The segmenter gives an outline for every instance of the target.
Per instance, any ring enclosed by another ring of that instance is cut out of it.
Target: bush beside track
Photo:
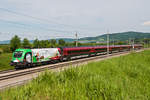
[[[134,52],[128,55],[103,61],[98,62],[90,63],[86,65],[82,65],[82,67],[74,68],[69,69],[62,72],[52,73],[48,71],[42,74],[31,82],[23,86],[20,86],[16,88],[12,88],[8,90],[0,92],[0,97],[5,100],[36,100],[90,100],[98,100],[102,99],[113,100],[119,99],[128,100],[145,100],[150,99],[150,51],[147,50],[140,53],[134,53]]]
[[[14,67],[9,65],[10,61],[11,61],[12,53],[4,53],[0,54],[0,71],[3,70],[14,69]]]

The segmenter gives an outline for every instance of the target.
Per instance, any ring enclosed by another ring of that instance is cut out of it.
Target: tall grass
[[[3,91],[0,92],[0,97],[4,100],[149,100],[150,98],[150,51],[143,51],[145,52],[137,53],[132,53],[129,55],[111,59],[99,62],[96,62],[90,63],[86,65],[82,65],[82,67],[75,68],[71,68],[67,70],[58,73],[54,73],[47,71],[43,73],[37,78],[35,79],[31,82],[23,86],[20,86],[16,88],[13,88]]]
[[[3,53],[1,54],[0,55],[0,70],[5,70],[12,69],[15,68],[9,65],[9,64],[11,60],[12,54],[13,53]]]

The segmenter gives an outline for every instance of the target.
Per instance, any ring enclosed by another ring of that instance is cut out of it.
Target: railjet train
[[[41,64],[46,64],[56,62],[61,62],[66,60],[70,60],[73,57],[82,55],[86,55],[90,56],[92,55],[96,55],[100,53],[104,53],[107,52],[107,46],[89,46],[87,47],[66,47],[54,48],[50,48],[32,49],[16,49],[13,53],[12,59],[10,64],[11,66],[15,66],[15,68],[25,67],[29,67],[34,66]],[[119,45],[109,46],[109,52],[111,53],[115,51],[119,52],[124,51],[128,51],[134,48],[135,49],[139,49],[143,48],[143,46],[139,44],[137,44],[133,46],[131,45]]]

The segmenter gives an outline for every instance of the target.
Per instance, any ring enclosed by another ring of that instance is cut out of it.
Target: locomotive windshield
[[[14,56],[15,58],[19,58],[22,57],[22,51],[16,51],[18,52],[14,52]]]

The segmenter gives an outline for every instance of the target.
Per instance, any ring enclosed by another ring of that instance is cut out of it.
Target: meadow
[[[13,69],[15,67],[10,66],[10,64],[9,64],[11,60],[12,54],[13,53],[4,53],[0,54],[0,71],[3,70]]]
[[[132,52],[132,53],[128,55],[110,59],[98,62],[92,62],[86,65],[83,65],[79,67],[75,68],[66,69],[65,71],[59,72],[54,72],[46,71],[40,75],[35,79],[34,79],[26,85],[8,89],[0,92],[0,98],[3,100],[149,100],[150,98],[150,51],[147,50],[139,53],[136,53]]]

